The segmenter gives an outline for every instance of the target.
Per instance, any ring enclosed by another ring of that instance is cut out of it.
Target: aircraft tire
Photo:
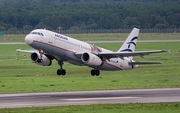
[[[95,74],[95,70],[93,68],[91,71],[91,75],[94,76]]]
[[[96,77],[97,76],[101,75],[100,74],[100,71],[99,70],[95,70]]]
[[[57,75],[60,76],[61,74],[61,69],[58,69],[57,71]]]
[[[100,71],[98,70],[92,69],[91,71],[91,75],[93,76],[97,75],[95,76],[98,76],[100,75]]]
[[[61,73],[64,77],[66,75],[66,71],[67,70],[63,69],[62,68]]]
[[[66,75],[66,70],[64,69],[58,69],[57,71],[57,75],[60,75],[58,76],[62,75],[64,75],[62,76]]]

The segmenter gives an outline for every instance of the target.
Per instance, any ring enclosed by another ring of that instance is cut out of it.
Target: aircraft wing
[[[16,49],[17,52],[23,52],[30,53],[39,52],[36,50],[28,50]]]
[[[148,55],[156,53],[169,52],[168,50],[155,50],[151,51],[143,51],[129,52],[118,52],[104,53],[103,52],[98,54],[98,56],[99,56],[103,57],[107,59],[120,57],[122,60],[124,56],[125,57],[138,56],[139,56],[143,58],[145,55]]]

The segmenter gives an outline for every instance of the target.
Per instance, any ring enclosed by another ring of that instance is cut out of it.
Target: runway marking
[[[103,98],[83,98],[69,99],[63,99],[63,100],[76,101],[80,101],[93,100],[108,100],[121,99],[128,99],[137,98],[141,98],[139,97],[106,97],[108,98],[105,97]]]

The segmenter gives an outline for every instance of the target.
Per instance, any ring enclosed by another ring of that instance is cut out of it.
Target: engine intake
[[[31,58],[32,62],[38,64],[38,65],[49,66],[53,63],[52,62],[47,56],[43,54],[41,55],[40,53],[36,52],[35,52],[31,54]]]
[[[82,62],[83,62],[88,65],[93,66],[98,66],[102,65],[103,62],[102,61],[99,57],[94,54],[90,53],[83,53],[81,57]]]

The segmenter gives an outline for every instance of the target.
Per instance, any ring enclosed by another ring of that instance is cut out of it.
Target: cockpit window
[[[42,36],[44,36],[43,33],[37,32],[30,32],[30,34],[36,34]]]

